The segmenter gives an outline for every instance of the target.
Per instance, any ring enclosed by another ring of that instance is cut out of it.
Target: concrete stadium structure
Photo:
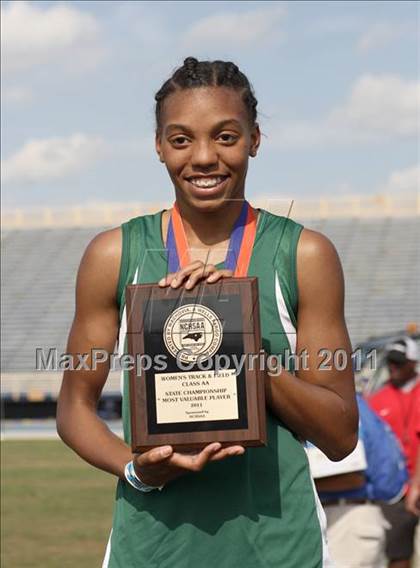
[[[100,231],[137,215],[156,211],[170,205],[160,204],[99,205],[59,210],[6,211],[3,218],[2,253],[3,282],[2,291],[2,392],[16,398],[21,393],[28,393],[34,400],[48,393],[55,398],[61,379],[61,372],[35,372],[35,348],[57,348],[58,353],[65,353],[66,341],[74,310],[74,290],[77,268],[84,250],[91,238]],[[420,235],[420,209],[418,196],[397,200],[381,196],[369,198],[351,197],[332,200],[301,201],[293,205],[291,216],[308,227],[322,232],[330,238],[339,252],[343,265],[346,283],[346,318],[353,345],[370,337],[398,332],[405,329],[406,325],[420,323],[419,251]],[[251,200],[254,205],[284,215],[290,214],[291,202],[285,199],[279,200]],[[116,392],[119,388],[118,376],[115,372],[108,381],[105,392]]]

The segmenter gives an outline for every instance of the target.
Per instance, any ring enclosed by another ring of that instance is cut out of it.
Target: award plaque
[[[223,445],[261,446],[266,444],[266,424],[263,358],[260,327],[257,278],[226,278],[212,284],[202,282],[191,290],[166,288],[150,284],[128,285],[126,291],[128,351],[135,363],[130,371],[130,396],[132,451],[137,454],[157,446],[170,444],[177,451],[189,451],[199,449],[212,442],[219,442]]]

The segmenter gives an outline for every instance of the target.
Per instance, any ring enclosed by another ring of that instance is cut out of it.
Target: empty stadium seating
[[[102,228],[79,227],[22,230],[12,229],[5,230],[2,237],[3,261],[2,319],[3,323],[2,346],[2,372],[8,374],[29,374],[34,372],[36,347],[56,346],[63,353],[74,309],[74,291],[77,268],[86,245]],[[396,218],[385,217],[372,219],[360,218],[334,218],[302,220],[305,226],[321,231],[329,237],[337,247],[343,264],[346,283],[346,317],[353,345],[371,336],[389,333],[403,328],[408,321],[420,321],[420,291],[418,286],[420,266],[419,254],[420,228],[418,217]]]

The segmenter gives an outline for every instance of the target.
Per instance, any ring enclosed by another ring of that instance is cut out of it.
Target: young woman
[[[233,275],[235,268],[228,259],[231,233],[246,210],[246,224],[253,223],[256,230],[249,263],[242,266],[242,275],[258,276],[263,346],[268,353],[307,352],[307,367],[294,373],[283,370],[279,376],[266,376],[268,446],[264,448],[222,447],[214,442],[195,455],[177,453],[169,445],[133,456],[128,445],[130,438],[127,376],[124,391],[125,443],[110,432],[94,411],[109,370],[106,363],[91,371],[65,372],[58,408],[58,431],[63,440],[88,462],[119,477],[113,527],[103,566],[115,568],[164,567],[255,568],[259,567],[306,568],[328,565],[320,524],[322,519],[301,440],[309,440],[336,461],[345,457],[357,442],[357,414],[350,358],[351,348],[343,314],[343,275],[335,248],[325,237],[290,220],[247,205],[244,198],[248,159],[257,155],[261,135],[256,120],[257,101],[245,75],[230,61],[199,62],[190,56],[156,94],[156,149],[160,160],[166,166],[175,191],[176,206],[171,210],[135,218],[119,228],[100,233],[89,245],[82,260],[77,281],[76,312],[68,343],[68,353],[85,353],[96,347],[112,352],[120,329],[120,344],[124,344],[124,322],[125,286],[130,283],[157,283],[164,286],[193,288],[202,278],[211,283]],[[167,274],[174,222],[180,224],[189,248],[189,260],[178,270]],[[347,351],[347,368],[322,370],[320,349]]]

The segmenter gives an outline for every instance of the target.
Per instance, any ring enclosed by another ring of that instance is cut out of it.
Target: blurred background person
[[[327,517],[327,537],[330,554],[336,568],[382,568],[386,565],[385,550],[385,531],[389,526],[381,511],[380,503],[384,501],[392,502],[399,501],[403,493],[408,477],[404,456],[397,440],[390,427],[374,413],[359,393],[357,399],[359,411],[359,442],[353,453],[340,462],[333,462],[315,448],[308,448],[308,455],[316,486]]]
[[[420,516],[420,450],[418,450],[417,455],[416,465],[414,474],[410,481],[410,484],[405,501],[406,509],[411,512],[418,517]],[[413,568],[420,567],[420,546],[417,544],[414,551],[414,556],[412,560]],[[419,528],[417,528],[417,538],[419,538]],[[420,526],[418,523],[417,527]]]
[[[410,478],[414,478],[415,466],[419,448],[420,426],[420,383],[417,368],[419,353],[416,343],[409,336],[388,345],[386,357],[389,373],[389,382],[369,399],[369,404],[376,413],[389,424],[401,443],[405,457]],[[404,498],[409,488],[408,484],[400,499],[395,503],[382,506],[383,513],[390,525],[386,538],[386,553],[389,560],[389,568],[409,568],[415,545],[419,549],[420,534],[418,528],[418,516],[410,509],[406,509]]]

